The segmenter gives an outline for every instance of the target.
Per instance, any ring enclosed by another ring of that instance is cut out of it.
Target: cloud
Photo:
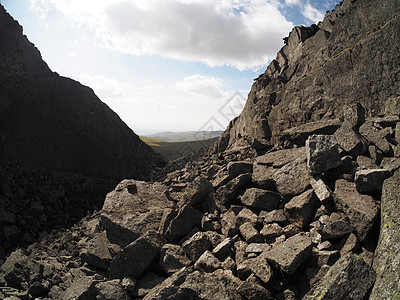
[[[315,23],[319,23],[318,22],[323,20],[325,14],[324,12],[319,10],[314,7],[308,2],[303,8],[302,11],[303,16],[309,20]]]
[[[203,62],[211,66],[228,65],[234,66],[240,69],[251,68],[266,64],[268,60],[274,58],[277,51],[283,45],[282,37],[286,36],[293,26],[291,22],[287,21],[278,9],[281,4],[275,0],[158,0],[126,0],[118,1],[96,0],[30,0],[33,8],[42,11],[57,10],[69,18],[74,26],[82,26],[92,31],[103,46],[124,53],[135,55],[159,55],[175,59]],[[294,4],[297,0],[285,0]]]

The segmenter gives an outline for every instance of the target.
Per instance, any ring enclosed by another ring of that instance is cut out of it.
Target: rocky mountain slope
[[[399,257],[400,233],[399,215],[400,203],[398,188],[400,184],[400,100],[398,92],[398,64],[387,63],[381,79],[374,63],[358,60],[355,55],[351,60],[352,69],[363,69],[365,81],[374,73],[376,80],[363,86],[377,97],[374,102],[367,92],[357,100],[352,100],[347,81],[338,86],[337,99],[321,100],[319,109],[312,110],[295,108],[307,98],[296,98],[291,107],[277,124],[272,123],[277,107],[284,109],[283,102],[289,105],[277,92],[286,93],[284,88],[276,88],[278,102],[270,107],[263,101],[254,110],[255,120],[268,125],[270,135],[260,135],[238,127],[250,110],[261,79],[254,85],[244,112],[231,126],[209,154],[186,163],[185,167],[168,165],[168,172],[160,182],[148,182],[129,179],[123,180],[107,195],[102,210],[88,216],[69,229],[52,232],[26,248],[15,251],[1,264],[0,297],[52,299],[221,299],[399,299],[400,265]],[[335,48],[347,49],[356,40],[366,48],[375,49],[383,61],[397,61],[398,57],[392,50],[398,45],[400,19],[398,2],[389,0],[346,0],[326,15],[324,22],[310,28],[295,29],[291,34],[305,32],[315,36],[330,24],[329,39],[337,36]],[[321,65],[318,70],[327,76],[314,78],[338,83],[336,76],[343,79],[349,72],[348,65],[337,63],[350,49]],[[305,39],[292,40],[289,36],[288,45],[309,60]],[[367,34],[349,27],[376,21],[381,25]],[[326,87],[310,82],[300,87],[314,96]],[[375,82],[388,80],[393,80],[387,91],[378,90]],[[299,59],[291,77],[301,77],[303,61]],[[312,39],[316,51],[325,47],[327,41],[322,37],[322,41]],[[273,61],[266,72],[276,65]],[[379,34],[390,40],[380,40]],[[325,89],[334,93],[333,86]]]
[[[22,27],[0,6],[0,121],[0,156],[3,161],[20,163],[43,170],[65,171],[87,175],[119,179],[128,178],[146,179],[155,167],[165,164],[164,160],[140,139],[109,107],[99,100],[92,90],[71,79],[65,78],[51,71],[41,57],[39,52],[22,33]]]

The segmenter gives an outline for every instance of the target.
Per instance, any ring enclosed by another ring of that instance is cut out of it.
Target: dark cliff
[[[139,138],[108,106],[99,100],[92,90],[71,79],[60,76],[50,70],[33,44],[22,33],[22,27],[0,6],[0,147],[1,160],[20,163],[43,170],[65,171],[93,176],[120,179],[128,177],[142,179],[148,178],[152,170],[165,164],[164,159],[143,142]]]

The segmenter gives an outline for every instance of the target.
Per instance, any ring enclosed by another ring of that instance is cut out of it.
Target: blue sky
[[[332,9],[338,1],[292,0],[100,0],[2,0],[4,7],[24,28],[24,33],[36,46],[51,69],[63,76],[69,77],[93,88],[100,99],[106,103],[138,134],[147,134],[162,131],[181,131],[205,129],[224,130],[229,121],[223,111],[232,98],[235,105],[231,105],[231,113],[238,114],[254,79],[263,72],[269,62],[283,45],[283,37],[287,36],[294,25],[310,25],[321,20],[327,10]]]

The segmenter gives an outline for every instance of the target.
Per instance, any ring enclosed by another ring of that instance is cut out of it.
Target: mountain
[[[199,141],[212,139],[220,136],[223,132],[224,131],[187,131],[185,132],[161,132],[149,135],[147,136],[149,137],[158,139],[162,140],[166,142],[176,142],[195,141]]]
[[[63,77],[52,71],[42,59],[40,53],[22,32],[22,27],[5,11],[4,7],[0,5],[0,132],[0,156],[3,161],[20,163],[37,169],[70,172],[93,176],[119,179],[128,178],[144,179],[149,177],[152,170],[165,164],[164,158],[155,152],[147,145],[105,104],[94,94],[93,90],[71,79]]]
[[[371,1],[350,1],[346,0],[326,15],[323,21],[310,27],[295,27],[285,39],[285,45],[270,64],[265,72],[256,79],[249,94],[247,102],[241,115],[232,121],[214,148],[214,153],[238,146],[248,145],[247,138],[254,138],[282,144],[290,133],[290,128],[312,122],[324,122],[341,118],[345,107],[361,104],[366,111],[366,116],[378,116],[394,109],[399,110],[400,70],[400,48],[399,29],[397,18],[400,5],[399,0]]]

